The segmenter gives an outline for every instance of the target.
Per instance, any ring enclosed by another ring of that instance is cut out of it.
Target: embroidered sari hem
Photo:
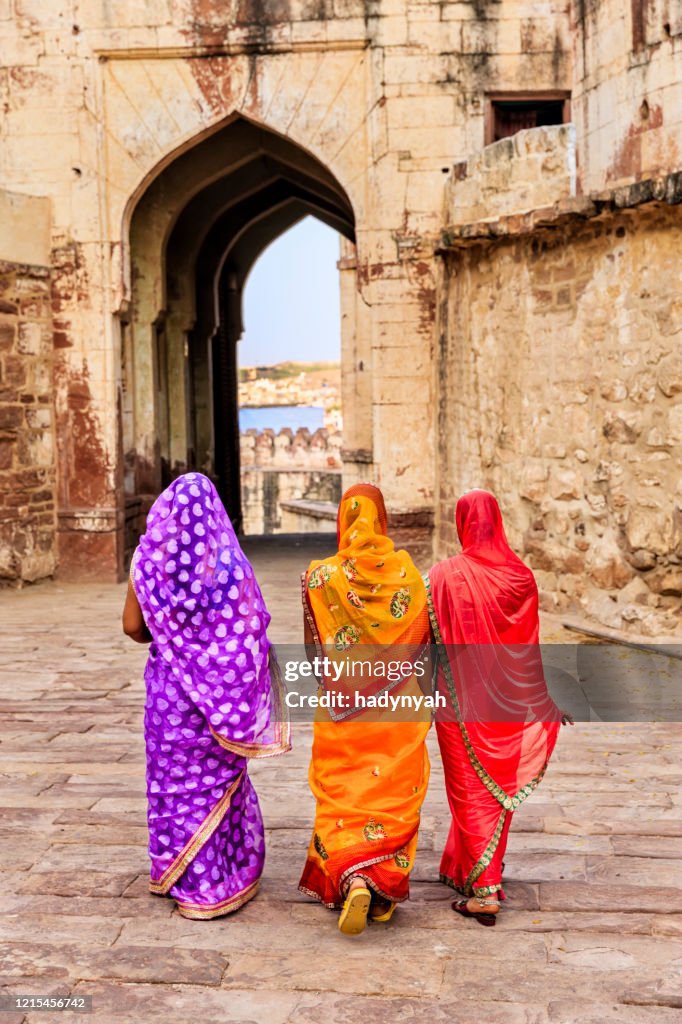
[[[422,576],[426,587],[428,611],[436,645],[436,655],[438,664],[442,667],[450,696],[469,761],[481,782],[506,810],[516,810],[537,787],[545,774],[548,764],[547,760],[538,774],[515,794],[511,796],[500,787],[483,767],[476,753],[461,715],[461,711],[447,655],[443,656],[441,650],[444,646],[437,618],[435,612],[428,573]]]
[[[389,894],[383,890],[369,876],[359,871],[358,874],[376,894],[386,901],[393,903],[401,903],[409,900],[409,895],[397,896]],[[341,910],[343,907],[343,901],[335,902],[328,902],[317,892],[299,883],[298,890],[303,894],[309,896],[328,909],[333,910]]]
[[[370,877],[361,871],[357,871],[356,875],[362,878],[373,891],[384,900],[393,903],[402,903],[409,899],[409,893],[401,896],[390,894],[384,890]]]
[[[463,887],[455,883],[454,879],[446,874],[439,873],[439,881],[462,895],[477,896],[493,895],[494,893],[503,891],[503,883],[479,887],[474,886],[471,893],[467,893]]]
[[[338,887],[345,899],[348,893],[348,889],[353,876],[360,875],[367,881],[369,880],[363,873],[362,869],[370,867],[393,859],[395,855],[395,851],[370,859],[365,860],[353,865],[342,872],[339,878]],[[383,892],[380,892],[375,883],[371,883],[378,893],[391,901],[398,902],[398,899]]]
[[[464,891],[468,894],[472,894],[476,892],[475,884],[476,880],[480,877],[489,865],[497,849],[504,828],[507,812],[504,808],[501,813],[492,836],[479,860],[474,865],[468,875],[464,883]]]
[[[317,892],[299,883],[298,889],[301,893],[314,899],[328,909],[333,910],[340,910],[343,904],[340,902],[336,903],[332,902],[328,902]]]
[[[197,830],[176,857],[158,879],[151,879],[149,888],[152,893],[160,895],[166,895],[197,855],[203,846],[213,834],[220,824],[230,806],[231,799],[244,778],[245,773],[243,769],[237,778],[207,815]]]
[[[214,905],[205,905],[176,900],[176,905],[181,916],[191,919],[203,920],[226,915],[237,910],[256,895],[261,880],[257,880],[242,891]]]
[[[284,703],[285,689],[279,665],[271,649],[269,660],[274,701],[272,712],[275,730],[275,738],[273,742],[267,744],[251,743],[242,743],[238,741],[228,741],[209,725],[209,731],[218,744],[224,749],[239,756],[254,759],[272,757],[287,752],[291,749],[291,727],[289,717],[285,714]]]

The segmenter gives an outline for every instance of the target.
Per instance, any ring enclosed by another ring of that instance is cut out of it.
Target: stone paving
[[[441,768],[432,735],[432,781],[426,804],[411,899],[390,922],[351,940],[337,933],[335,916],[296,892],[314,811],[306,782],[311,727],[300,726],[290,756],[251,765],[268,828],[269,853],[260,896],[233,916],[208,922],[184,921],[170,902],[147,894],[147,880],[141,675],[145,653],[119,633],[124,586],[51,584],[0,593],[2,733],[0,752],[4,909],[1,930],[0,983],[6,993],[92,995],[97,1024],[125,1022],[268,1022],[447,1022],[451,1024],[665,1024],[682,1021],[682,794],[682,726],[581,724],[563,731],[555,758],[539,791],[517,812],[506,860],[508,902],[494,930],[455,917],[450,908],[451,893],[435,881],[448,823]],[[298,573],[310,557],[311,543],[258,541],[249,544],[273,617],[272,638],[281,641],[300,635]],[[69,1012],[0,1013],[0,1024],[82,1020]],[[558,624],[547,622],[546,632],[559,639]]]

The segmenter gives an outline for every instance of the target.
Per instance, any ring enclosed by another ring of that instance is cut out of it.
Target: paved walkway
[[[433,771],[410,900],[387,926],[373,926],[355,940],[337,933],[335,916],[296,892],[314,811],[306,782],[311,727],[299,727],[291,756],[251,766],[268,827],[269,857],[260,896],[234,916],[209,922],[190,922],[176,915],[171,902],[147,894],[141,671],[145,654],[118,632],[123,586],[50,584],[0,595],[0,694],[4,709],[0,752],[3,907],[0,982],[5,991],[35,994],[92,994],[95,1008],[91,1018],[65,1013],[0,1013],[0,1024],[92,1019],[100,1024],[138,1022],[361,1024],[427,1021],[431,1024],[665,1024],[682,1021],[682,790],[682,729],[678,726],[584,724],[563,732],[555,759],[539,791],[517,813],[506,859],[509,901],[495,929],[483,929],[452,914],[450,892],[434,881],[448,824],[440,763],[432,741]],[[253,556],[273,615],[272,637],[283,641],[299,630],[298,572],[310,556],[310,545],[252,543]]]

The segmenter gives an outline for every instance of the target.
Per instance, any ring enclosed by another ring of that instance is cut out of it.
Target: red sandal
[[[489,927],[495,926],[497,915],[489,912],[483,913],[479,913],[469,910],[468,905],[468,899],[453,900],[452,909],[456,912],[465,917],[475,918],[478,923],[484,926]],[[491,906],[496,906],[499,910],[500,904],[496,899],[485,899],[476,897],[477,901],[480,907]]]

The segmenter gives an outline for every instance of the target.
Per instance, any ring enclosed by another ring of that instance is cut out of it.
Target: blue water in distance
[[[239,408],[239,428],[241,433],[253,428],[260,430],[268,428],[272,429],[277,433],[283,428],[288,427],[295,431],[300,428],[306,427],[312,433],[319,428],[324,426],[324,411],[322,407],[297,406],[279,406],[253,407]]]

